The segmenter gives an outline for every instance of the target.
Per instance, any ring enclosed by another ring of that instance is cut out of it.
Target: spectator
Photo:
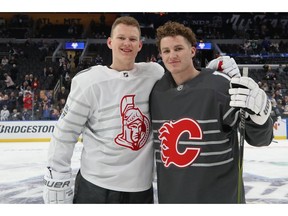
[[[278,100],[282,100],[281,101],[283,100],[283,95],[282,95],[280,90],[275,90],[275,99],[278,103]]]
[[[275,99],[277,104],[276,105],[276,109],[278,109],[281,116],[282,116],[283,112],[284,112],[284,108],[283,103],[281,99]]]
[[[34,92],[37,92],[35,91],[39,90],[40,86],[40,81],[39,83],[38,77],[35,76],[32,82],[31,87]]]
[[[50,66],[47,71],[47,75],[46,79],[47,85],[47,90],[49,89],[53,89],[54,87],[54,82],[53,84],[55,75],[54,72],[54,70],[52,66]]]
[[[263,66],[265,73],[266,71],[265,79],[268,80],[274,80],[274,82],[277,78],[275,72],[273,71],[271,66],[269,65],[265,65]]]
[[[23,81],[19,88],[20,91],[24,94],[24,93],[27,89],[29,86],[29,84],[27,80]]]
[[[17,64],[17,61],[15,57],[16,56],[11,56],[9,59],[8,64],[12,66],[14,64],[18,65]]]
[[[31,87],[32,81],[31,83],[30,77],[27,73],[24,77],[24,81],[27,81],[29,87],[30,85]]]
[[[57,96],[57,98],[58,104],[61,99],[65,99],[66,102],[69,93],[64,86],[62,86],[60,91],[59,92]]]
[[[288,105],[285,105],[284,107],[283,114],[282,114],[284,118],[287,118],[288,116]]]
[[[13,109],[13,110],[10,116],[10,120],[15,121],[23,120],[22,119],[22,115],[21,117],[20,111],[19,113],[17,109]]]
[[[58,105],[60,110],[62,110],[64,107],[66,103],[66,100],[63,98],[59,100]]]
[[[0,102],[0,110],[4,108],[3,107],[5,104],[8,110],[9,106],[8,108],[9,102],[9,98],[8,94],[4,94],[2,100]]]
[[[60,113],[58,109],[54,108],[52,110],[51,116],[51,120],[58,120],[60,116]]]
[[[42,111],[42,118],[40,119],[45,120],[50,120],[51,118],[51,111],[48,105],[49,104],[45,104]]]
[[[25,109],[32,114],[33,102],[32,94],[31,92],[26,90],[24,94],[23,103],[23,105],[24,109]]]
[[[32,84],[34,80],[34,75],[32,73],[28,75],[29,79],[30,86],[32,86]]]
[[[14,109],[16,108],[17,104],[17,99],[15,93],[15,91],[12,91],[10,94],[10,96],[8,102],[8,109],[10,112],[10,114],[13,110]]]
[[[27,121],[28,120],[32,120],[32,113],[30,111],[25,108],[24,107],[21,115],[22,116],[22,120]]]
[[[15,84],[11,77],[7,74],[9,73],[4,73],[5,81],[6,85],[6,89],[15,89]]]
[[[18,66],[17,68],[16,64],[13,64],[11,70],[10,68],[10,72],[12,80],[16,81],[18,77],[19,71]]]
[[[7,110],[7,105],[3,105],[3,109],[1,111],[0,116],[0,120],[3,121],[7,121],[9,119],[10,113],[8,109]]]
[[[284,98],[283,105],[286,105],[284,106],[288,105],[288,95],[285,95]]]
[[[4,56],[1,61],[2,66],[3,66],[7,65],[9,61],[7,57],[5,56]]]
[[[4,109],[3,108],[3,105],[7,105],[4,99],[4,96],[2,92],[0,92],[0,110]]]
[[[23,94],[23,93],[21,90],[18,94],[16,105],[17,110],[22,111],[24,102],[23,101],[23,97],[24,99]]]
[[[278,68],[276,70],[279,75],[285,74],[284,68],[282,64],[279,64]]]
[[[266,92],[268,92],[272,89],[270,89],[268,84],[267,81],[263,81],[261,88]]]

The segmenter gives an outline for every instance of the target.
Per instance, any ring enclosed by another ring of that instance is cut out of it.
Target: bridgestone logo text
[[[41,125],[27,126],[8,126],[0,125],[0,133],[51,133],[55,130],[54,129],[55,126],[45,126]]]

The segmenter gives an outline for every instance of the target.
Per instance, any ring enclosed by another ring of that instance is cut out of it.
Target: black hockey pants
[[[85,179],[83,177],[79,171],[76,177],[75,184],[75,190],[73,203],[77,204],[84,203],[86,204],[91,203],[102,203],[100,204],[106,203],[110,203],[119,204],[123,203],[138,204],[144,203],[146,204],[150,204],[154,202],[153,195],[153,187],[145,191],[141,192],[124,192],[111,190],[103,188],[93,184]]]

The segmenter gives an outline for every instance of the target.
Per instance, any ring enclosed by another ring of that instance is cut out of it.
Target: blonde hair
[[[134,18],[129,16],[121,16],[123,17],[118,17],[114,22],[112,25],[111,30],[110,36],[112,37],[113,32],[117,25],[122,24],[130,26],[132,26],[136,27],[139,31],[139,38],[141,35],[141,30],[139,22]]]

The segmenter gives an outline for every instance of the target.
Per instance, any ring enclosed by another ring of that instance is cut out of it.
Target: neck
[[[190,71],[174,74],[172,74],[172,76],[174,80],[177,85],[181,85],[186,82],[193,79],[197,76],[198,76],[200,72],[194,68],[193,68],[192,72],[190,69]]]
[[[134,67],[134,62],[130,62],[126,63],[127,62],[122,62],[118,63],[114,61],[114,62],[109,66],[113,69],[117,71],[129,71],[133,69]]]

